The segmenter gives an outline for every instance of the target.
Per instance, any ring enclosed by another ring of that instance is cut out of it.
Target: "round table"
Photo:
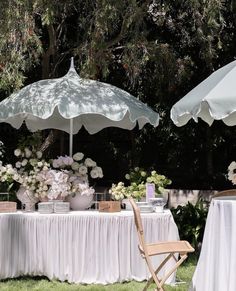
[[[236,267],[236,197],[230,196],[232,197],[218,197],[212,200],[210,206],[207,218],[203,241],[200,257],[194,274],[190,288],[190,290],[199,291],[231,291],[236,290],[236,277],[235,273]]]

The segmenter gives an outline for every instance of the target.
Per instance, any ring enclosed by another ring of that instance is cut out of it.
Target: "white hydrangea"
[[[24,151],[25,152],[25,156],[26,158],[30,158],[32,154],[32,152],[28,149],[30,148],[25,148]]]
[[[80,166],[78,162],[73,162],[71,166],[72,170],[77,171],[78,170]]]
[[[23,159],[23,161],[21,163],[22,166],[25,167],[27,165],[28,161],[27,159]]]
[[[95,179],[99,177],[98,170],[97,172],[96,168],[95,168],[91,170],[90,174],[91,178]]]
[[[18,157],[22,154],[21,150],[19,149],[15,149],[14,151],[14,155]]]
[[[90,158],[86,158],[84,163],[86,163],[84,164],[88,167],[96,167],[96,165],[97,165],[95,161],[94,161]]]
[[[88,170],[87,167],[82,165],[82,166],[79,167],[79,172],[82,176],[83,175],[87,174]]]
[[[77,153],[73,155],[73,159],[76,161],[79,161],[83,159],[84,158],[84,154],[81,152],[77,152]]]
[[[36,154],[37,158],[40,159],[42,158],[42,152],[41,151],[37,151]]]

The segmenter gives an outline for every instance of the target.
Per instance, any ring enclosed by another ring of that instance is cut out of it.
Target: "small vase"
[[[93,195],[82,195],[78,193],[73,197],[74,196],[70,195],[65,199],[69,202],[70,202],[70,208],[73,210],[85,210],[92,206],[93,199]]]
[[[29,190],[22,186],[21,185],[19,189],[16,194],[16,195],[18,199],[21,203],[22,205],[22,209],[27,212],[30,212],[35,211],[35,204],[40,200],[34,195],[33,191]]]

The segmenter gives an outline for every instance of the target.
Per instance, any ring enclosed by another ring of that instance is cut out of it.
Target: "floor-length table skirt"
[[[0,279],[9,278],[25,275],[42,275],[46,276],[50,279],[58,279],[62,281],[68,280],[68,282],[81,283],[98,283],[105,284],[133,280],[141,281],[148,278],[149,274],[144,261],[140,255],[137,246],[138,244],[133,215],[132,211],[123,211],[119,213],[99,213],[96,211],[75,211],[68,214],[51,214],[27,213],[0,214]],[[145,233],[147,242],[153,242],[167,240],[178,240],[178,229],[169,210],[162,214],[153,213],[149,214],[142,214]],[[155,259],[155,264],[159,263],[161,258]],[[173,282],[175,278],[172,276],[169,282]]]
[[[201,252],[195,272],[192,281],[190,288],[191,291],[236,291],[236,214],[236,197],[219,197],[212,200],[209,210],[205,230]]]

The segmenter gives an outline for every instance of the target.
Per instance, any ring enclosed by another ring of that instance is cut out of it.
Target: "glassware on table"
[[[154,198],[150,198],[149,201],[152,205],[155,211],[155,212],[160,213],[164,212],[164,206],[166,203],[166,202],[164,198],[165,197],[156,197]]]

